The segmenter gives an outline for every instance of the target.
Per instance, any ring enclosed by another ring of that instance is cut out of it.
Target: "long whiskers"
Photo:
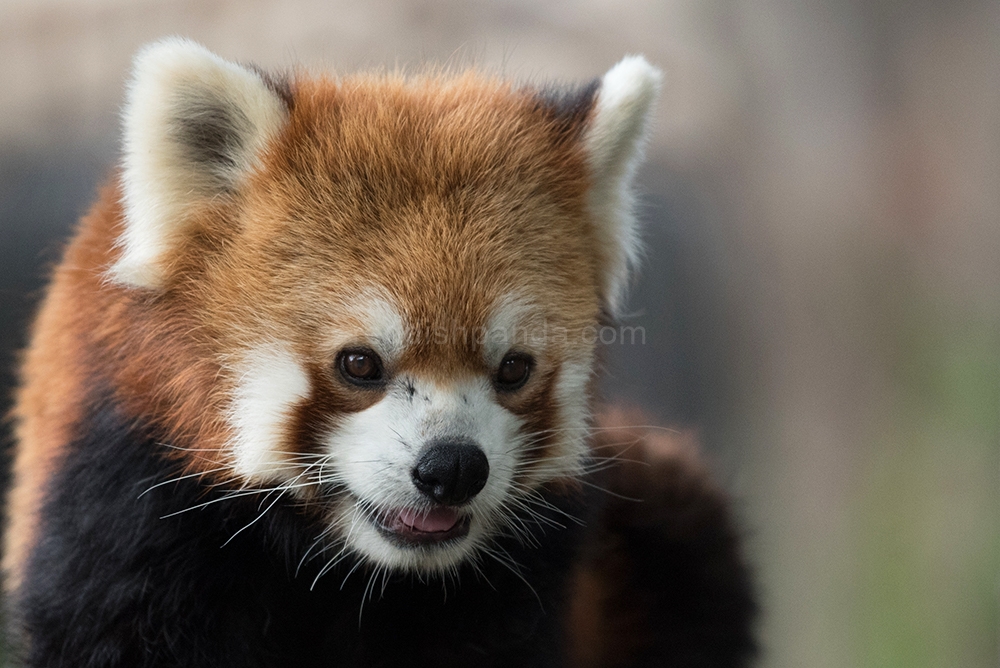
[[[271,503],[250,522],[235,532],[221,547],[228,545],[238,535],[250,527],[267,514],[282,497],[285,493],[294,488],[302,486],[296,482],[309,473],[312,468],[321,464],[321,461],[316,461],[303,469],[298,475],[294,477],[285,484],[268,493],[261,502],[261,506],[273,492],[278,491]]]

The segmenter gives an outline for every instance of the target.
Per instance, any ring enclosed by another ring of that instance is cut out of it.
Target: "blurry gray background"
[[[993,0],[668,0],[498,1],[486,4],[421,0],[0,0],[0,390],[7,409],[14,359],[45,275],[72,225],[116,161],[119,105],[131,55],[143,43],[168,34],[189,35],[226,57],[278,68],[301,63],[343,72],[374,66],[475,63],[524,80],[588,79],[601,74],[625,53],[642,52],[668,76],[641,185],[649,258],[633,294],[630,324],[646,328],[646,344],[610,347],[605,395],[641,404],[656,421],[695,429],[742,517],[764,605],[762,666],[789,668],[998,666],[1000,566],[1000,4]]]

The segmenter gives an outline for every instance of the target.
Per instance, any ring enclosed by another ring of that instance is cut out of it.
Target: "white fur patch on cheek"
[[[265,480],[278,478],[286,466],[283,453],[287,428],[293,408],[310,394],[310,383],[304,370],[289,351],[281,346],[260,347],[246,353],[237,369],[236,387],[228,418],[233,430],[232,453],[236,472],[249,480]]]
[[[559,410],[560,423],[562,430],[556,454],[551,464],[544,468],[546,481],[563,477],[574,477],[582,474],[582,466],[587,450],[589,411],[588,390],[592,373],[592,362],[588,361],[568,361],[562,365],[554,390],[555,397]]]

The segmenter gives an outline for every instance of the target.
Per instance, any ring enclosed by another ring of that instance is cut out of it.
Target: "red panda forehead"
[[[318,168],[333,178],[356,178],[361,174],[386,177],[392,175],[404,176],[409,186],[454,185],[453,180],[486,182],[510,170],[530,169],[536,178],[555,175],[559,181],[583,177],[585,158],[579,140],[593,102],[593,87],[580,89],[575,106],[538,90],[468,72],[458,76],[421,77],[410,79],[394,76],[358,76],[337,81],[322,78],[301,80],[293,83],[294,97],[289,120],[277,157],[285,160],[282,169],[293,172]],[[399,183],[389,178],[387,185]]]
[[[510,84],[466,74],[458,78],[411,81],[396,78],[300,81],[295,85],[295,101],[285,131],[264,158],[262,187],[251,188],[251,195],[263,195],[288,208],[285,215],[303,222],[300,232],[346,236],[353,234],[381,236],[419,224],[430,241],[444,241],[464,233],[482,236],[505,232],[509,236],[534,236],[546,228],[548,236],[579,236],[589,230],[584,220],[588,182],[586,155],[570,123],[529,90],[512,88]],[[586,116],[577,114],[580,129]]]
[[[300,299],[304,310],[318,307],[317,292],[336,293],[336,311],[351,303],[350,284],[361,294],[389,294],[424,347],[420,358],[428,358],[435,340],[457,345],[462,337],[441,336],[441,332],[483,330],[498,303],[514,292],[545,309],[552,319],[577,325],[594,317],[597,307],[596,247],[586,207],[588,179],[585,156],[567,123],[530,92],[469,74],[460,77],[408,81],[390,77],[296,82],[291,117],[283,135],[268,152],[247,196],[247,233],[254,258],[243,266],[269,266],[268,279],[279,283],[285,299]],[[478,347],[464,342],[461,346],[470,356],[481,355]]]

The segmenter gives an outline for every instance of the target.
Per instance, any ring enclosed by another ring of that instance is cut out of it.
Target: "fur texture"
[[[594,432],[591,413],[596,326],[618,311],[638,245],[630,191],[660,73],[639,57],[625,59],[594,85],[542,91],[477,74],[280,79],[222,60],[195,44],[174,38],[140,52],[126,109],[123,167],[83,221],[53,278],[27,351],[16,411],[18,444],[4,564],[15,632],[27,666],[132,666],[625,665],[744,666],[751,655],[752,600],[726,502],[692,457],[666,454],[653,477],[632,466],[601,474],[605,453],[621,440],[645,439],[617,422]],[[629,650],[616,654],[602,637],[628,631]],[[650,503],[643,510],[614,500],[619,492]]]

